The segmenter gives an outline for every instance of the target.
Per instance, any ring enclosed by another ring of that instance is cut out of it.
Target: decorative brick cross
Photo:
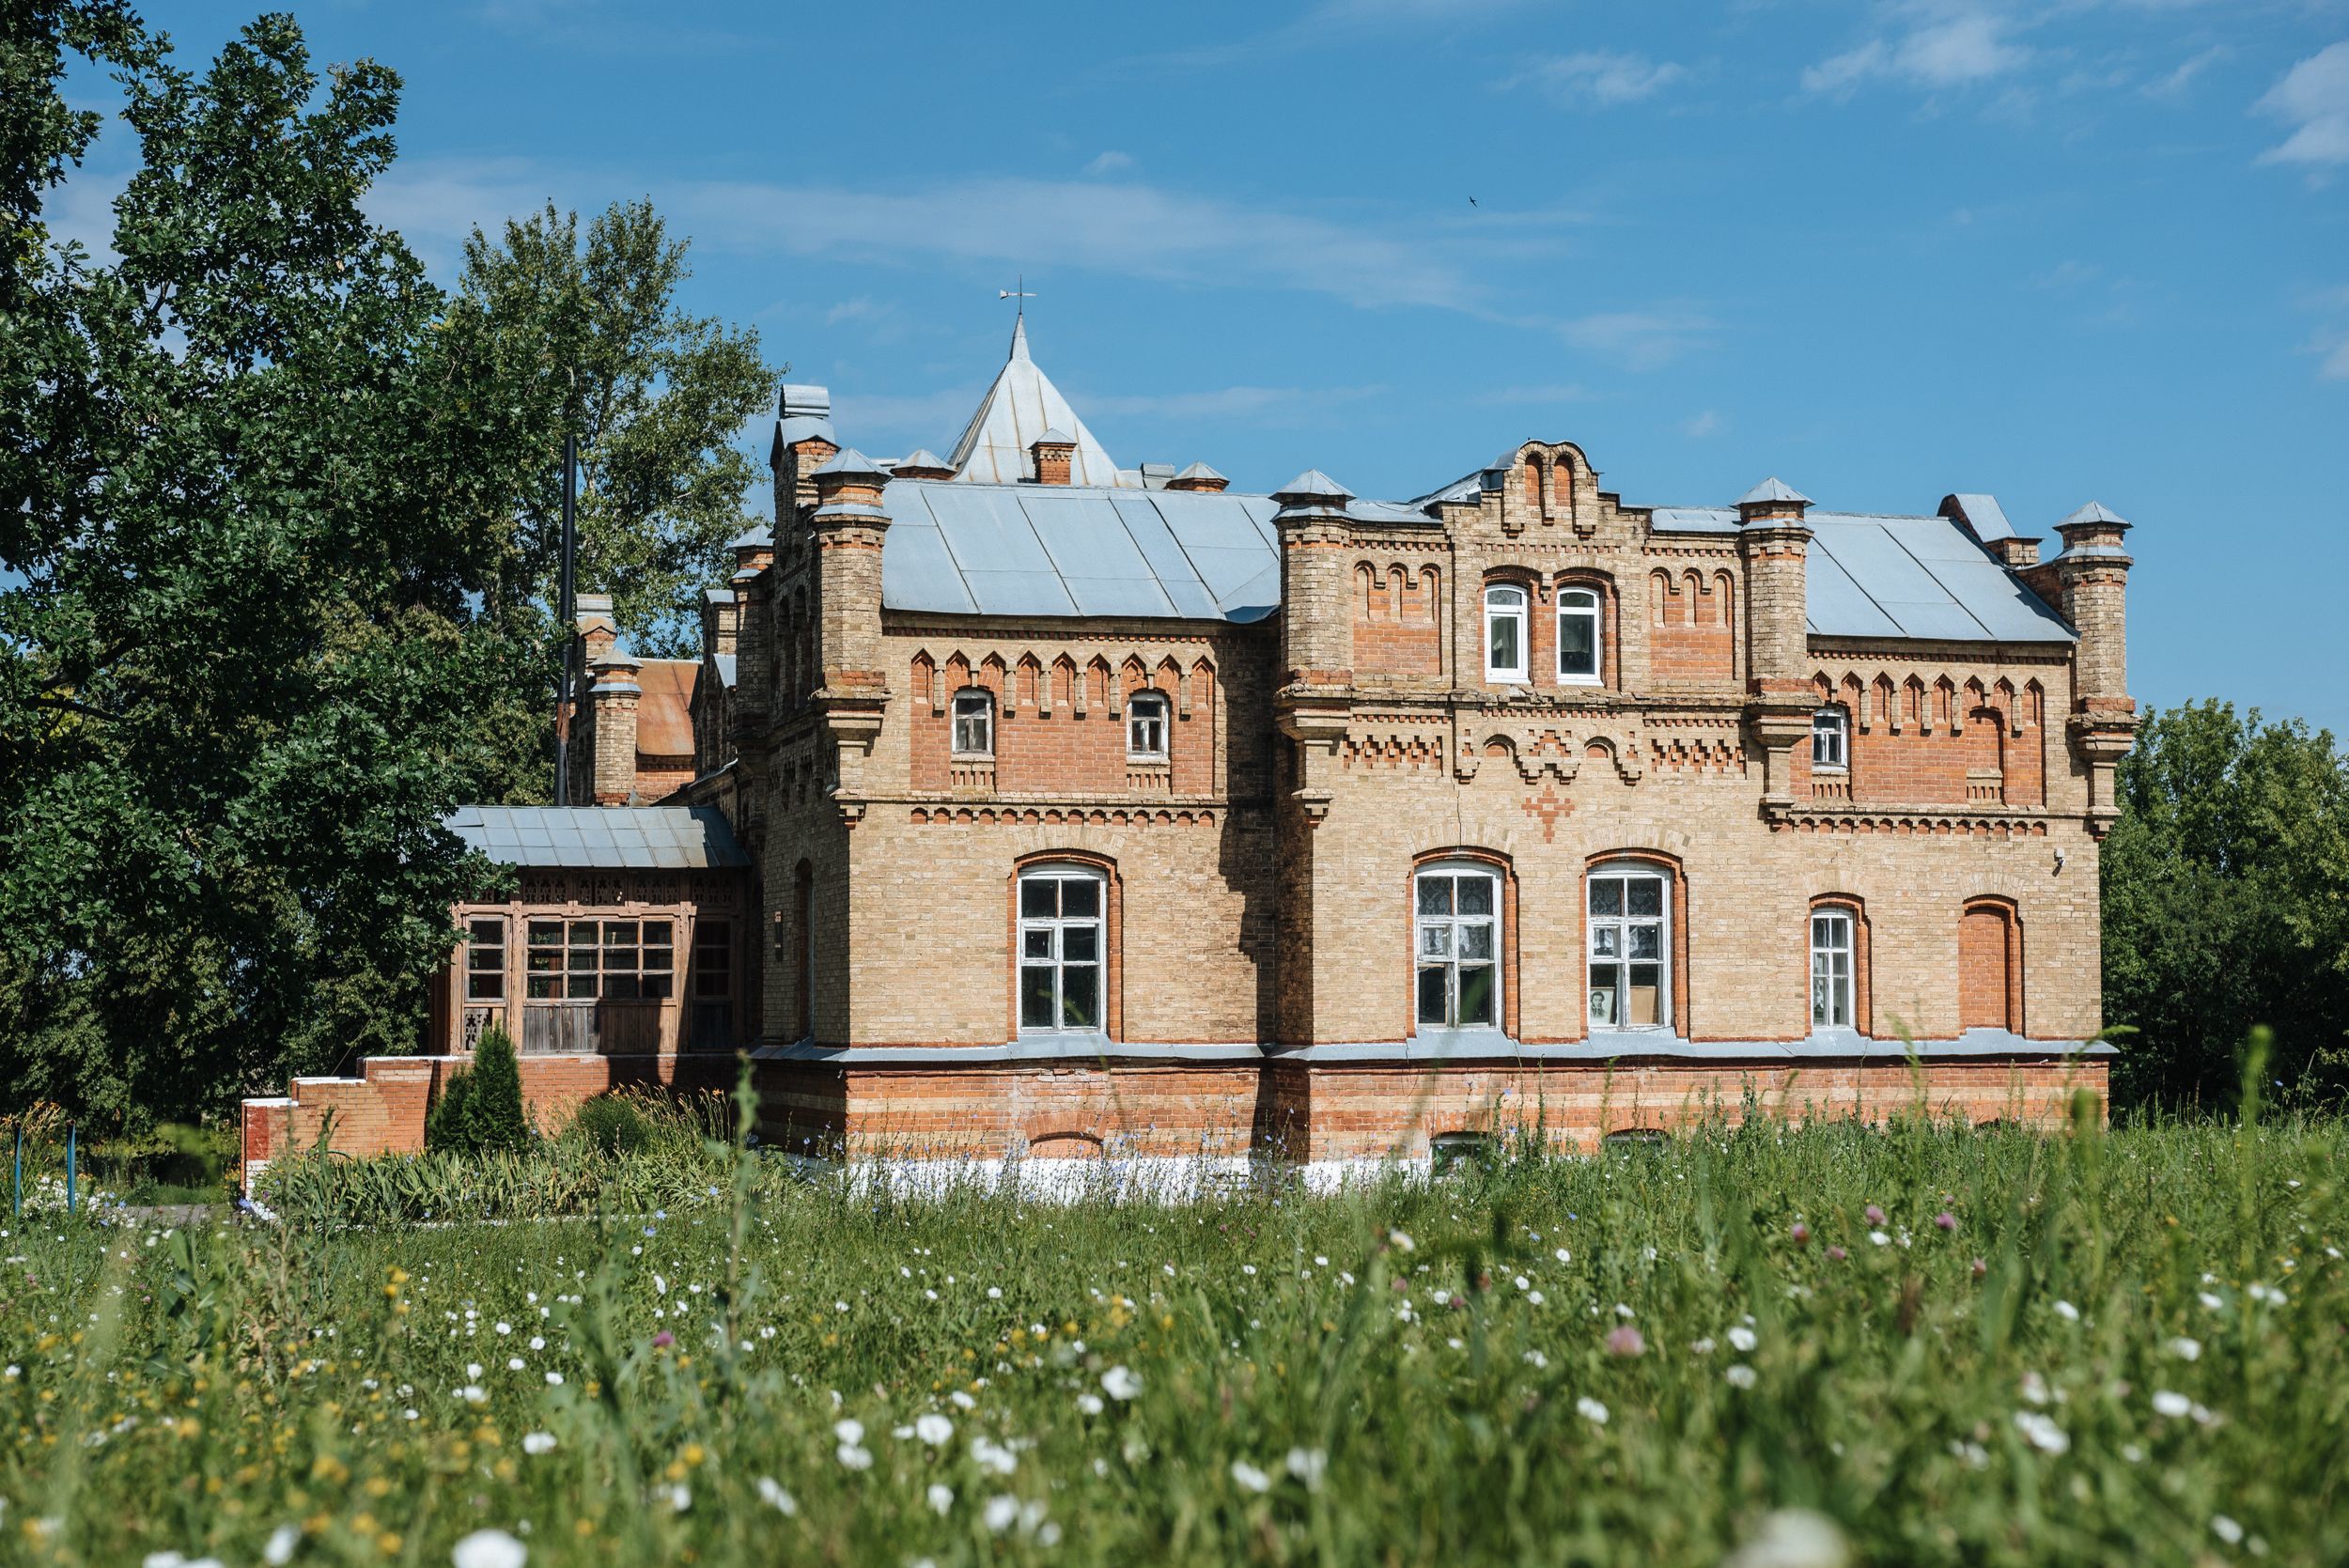
[[[1529,796],[1522,804],[1525,812],[1539,818],[1542,824],[1545,842],[1553,842],[1556,822],[1573,810],[1573,800],[1558,796],[1554,783],[1546,783],[1540,796]]]

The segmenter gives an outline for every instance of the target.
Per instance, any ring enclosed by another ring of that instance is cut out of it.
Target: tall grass
[[[537,1564],[627,1561],[1716,1562],[1787,1510],[1817,1514],[1859,1560],[1890,1563],[2321,1561],[2344,1558],[2343,1123],[2103,1127],[2088,1117],[2058,1137],[1933,1126],[1723,1126],[1590,1160],[1511,1158],[1312,1198],[1268,1186],[1174,1204],[1082,1197],[1045,1203],[971,1182],[914,1195],[869,1181],[800,1179],[722,1138],[670,1136],[664,1174],[613,1175],[592,1199],[557,1193],[580,1223],[232,1229],[107,1239],[70,1229],[16,1236],[0,1304],[0,1432],[1,1557],[132,1563],[154,1550],[257,1562],[279,1529],[292,1561],[448,1563],[454,1542],[484,1528],[511,1532]],[[468,1211],[520,1213],[536,1174]]]

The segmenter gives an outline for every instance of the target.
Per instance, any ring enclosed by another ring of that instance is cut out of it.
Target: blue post
[[[67,1191],[69,1216],[75,1212],[76,1203],[77,1126],[69,1125],[67,1161]]]

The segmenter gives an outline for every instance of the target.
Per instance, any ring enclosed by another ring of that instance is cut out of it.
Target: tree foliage
[[[497,365],[532,447],[507,504],[512,532],[500,591],[508,601],[552,601],[558,564],[562,440],[567,419],[579,438],[579,586],[614,595],[616,623],[640,656],[675,656],[697,651],[698,593],[731,571],[726,543],[754,522],[743,508],[755,471],[735,442],[748,421],[765,408],[776,380],[761,359],[756,333],[685,313],[676,292],[688,276],[686,241],[673,239],[648,202],[617,203],[585,225],[552,207],[505,225],[501,241],[474,229],[447,329],[463,349]]]
[[[489,869],[441,825],[459,800],[504,800],[534,784],[538,764],[510,744],[545,702],[545,625],[496,597],[503,541],[489,528],[529,442],[490,363],[439,329],[445,303],[397,236],[369,223],[360,200],[392,158],[397,77],[370,61],[319,73],[289,18],[257,20],[199,77],[104,0],[41,0],[0,21],[0,1066],[14,1095],[45,1094],[103,1118],[193,1114],[277,1077],[411,1042],[423,976],[447,955],[451,899],[478,890]],[[99,132],[98,117],[68,106],[61,77],[75,54],[114,70],[140,162],[117,204],[110,257],[53,240],[41,210]]]
[[[2311,732],[2303,721],[2272,722],[2210,700],[2153,715],[2119,771],[2120,816],[2103,855],[2104,964],[2107,1020],[2128,1028],[2115,1081],[2121,1098],[2174,1106],[2226,1104],[2235,1093],[2238,1056],[2250,1027],[2265,1023],[2275,1031],[2269,1076],[2300,1099],[2338,1100],[2349,1087],[2349,760],[2327,732]]]

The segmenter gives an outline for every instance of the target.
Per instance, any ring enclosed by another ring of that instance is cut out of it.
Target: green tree
[[[519,1151],[533,1141],[534,1131],[524,1108],[516,1052],[510,1037],[502,1027],[493,1024],[485,1029],[476,1045],[471,1068],[448,1080],[427,1121],[427,1148],[470,1155]]]
[[[726,542],[754,523],[744,507],[756,470],[736,442],[749,421],[767,407],[777,379],[762,360],[756,332],[686,314],[676,294],[688,276],[686,241],[673,239],[648,202],[616,203],[581,230],[577,214],[545,210],[506,225],[501,242],[474,230],[448,330],[466,350],[498,365],[533,446],[507,503],[512,536],[502,595],[507,602],[552,602],[558,567],[562,441],[567,418],[579,439],[579,586],[612,593],[618,628],[640,655],[658,657],[696,653],[699,592],[731,573]]]
[[[2250,1027],[2266,1023],[2276,1032],[2270,1076],[2302,1100],[2333,1100],[2349,1089],[2349,761],[2327,732],[2311,732],[2304,722],[2263,722],[2256,710],[2240,718],[2232,706],[2210,700],[2151,715],[2118,776],[2122,812],[2103,852],[2104,967],[2107,1019],[2127,1027],[2114,1088],[2123,1100],[2180,1106],[2230,1104],[2237,1090],[2238,1056]]]
[[[0,18],[0,1075],[11,1097],[52,1096],[97,1118],[191,1117],[296,1070],[325,1070],[358,1050],[404,1048],[413,1037],[422,983],[454,940],[446,909],[491,875],[441,823],[459,800],[508,798],[525,784],[507,722],[545,706],[545,618],[496,600],[506,540],[489,528],[535,435],[508,413],[502,370],[439,330],[445,303],[397,236],[368,223],[361,197],[392,159],[397,77],[371,61],[318,72],[289,18],[257,20],[200,76],[180,69],[124,8],[104,0],[32,0]],[[115,71],[138,154],[104,260],[52,238],[42,206],[87,151],[102,121],[68,104],[62,77],[76,56]]]

